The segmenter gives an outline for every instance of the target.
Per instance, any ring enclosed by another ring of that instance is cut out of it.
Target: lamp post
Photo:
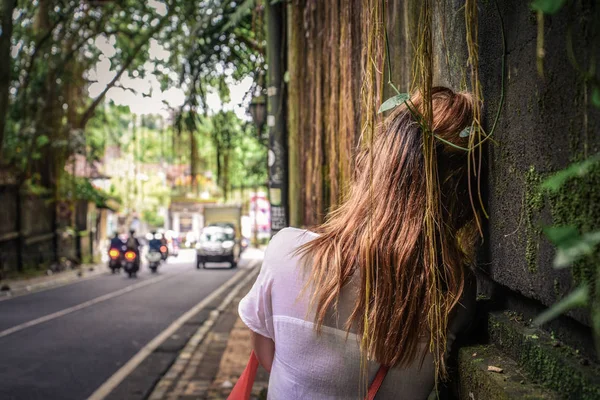
[[[269,198],[271,214],[271,235],[275,234],[288,225],[288,174],[286,116],[286,86],[284,76],[287,69],[286,60],[287,48],[285,30],[285,11],[286,5],[282,2],[265,1],[265,6],[267,26],[267,44],[266,49],[268,69],[266,90],[268,98],[268,109],[267,123],[269,130]]]
[[[256,127],[258,140],[262,143],[263,141],[262,133],[264,125],[266,121],[267,108],[266,107],[266,101],[264,97],[259,95],[254,97],[249,106],[249,112]],[[255,185],[254,202],[254,222],[253,243],[256,247],[258,244],[258,224],[257,220],[258,208],[258,189]]]
[[[263,127],[266,121],[266,112],[267,114],[266,105],[266,101],[264,96],[258,96],[254,97],[249,106],[249,112],[256,127],[258,139],[262,142],[263,138],[262,135]]]

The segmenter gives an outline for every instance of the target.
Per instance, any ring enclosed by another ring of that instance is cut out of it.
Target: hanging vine
[[[431,269],[427,273],[429,286],[428,290],[431,294],[431,304],[428,311],[427,317],[430,335],[430,351],[433,357],[436,374],[436,388],[438,378],[446,378],[445,362],[442,349],[446,347],[446,333],[448,313],[449,309],[443,294],[443,285],[442,268],[438,268],[439,262],[444,263],[443,256],[439,259],[438,250],[438,240],[444,240],[443,232],[440,228],[441,224],[441,204],[435,138],[432,129],[433,124],[432,101],[431,93],[433,78],[433,35],[432,0],[424,0],[420,11],[418,29],[418,35],[420,39],[415,56],[413,75],[419,91],[423,98],[423,104],[419,121],[423,134],[423,152],[426,182],[426,210],[424,223],[425,233],[425,266]],[[414,115],[417,110],[409,106]]]
[[[479,59],[478,36],[478,12],[476,0],[467,0],[465,6],[465,17],[466,39],[468,54],[468,63],[470,67],[471,81],[471,91],[474,98],[473,111],[473,122],[469,134],[469,150],[468,175],[477,177],[477,196],[481,210],[488,219],[481,193],[481,180],[483,149],[479,144],[483,143],[485,135],[481,122],[481,106],[483,102],[483,94],[481,84],[479,78]],[[475,211],[477,209],[474,199],[473,189],[471,183],[471,179],[469,179],[469,192],[472,206]],[[475,218],[478,229],[482,233],[481,221],[477,212],[475,212]]]
[[[383,71],[385,63],[385,37],[384,28],[385,22],[383,16],[384,2],[380,0],[363,0],[362,5],[363,10],[366,14],[367,25],[363,31],[362,41],[364,44],[362,56],[363,74],[363,81],[361,89],[361,146],[373,149],[376,126],[380,118],[375,109],[375,104],[380,104],[383,91]],[[366,284],[363,334],[361,342],[362,355],[361,360],[361,383],[368,383],[368,357],[372,352],[373,341],[372,334],[374,327],[369,325],[369,316],[372,311],[370,307],[376,309],[378,304],[371,304],[372,290],[377,290],[377,253],[373,237],[372,211],[374,207],[369,207],[368,224],[368,234],[367,253],[376,257],[366,257],[365,280]],[[370,204],[373,204],[373,168],[374,154],[371,150],[369,154],[369,174],[370,178],[369,193]],[[362,391],[368,385],[361,385]]]
[[[423,153],[425,164],[427,203],[427,210],[424,223],[427,241],[425,255],[432,270],[427,272],[430,279],[430,292],[434,294],[433,303],[428,315],[428,321],[431,333],[430,342],[430,349],[433,355],[438,377],[446,377],[444,361],[440,350],[446,343],[445,334],[449,305],[443,295],[443,268],[435,267],[445,264],[444,255],[437,252],[438,242],[445,240],[441,225],[441,205],[435,140],[441,141],[447,145],[467,152],[468,174],[477,179],[469,181],[469,195],[479,232],[482,236],[482,229],[478,209],[482,210],[483,214],[487,217],[481,193],[482,162],[484,154],[483,144],[490,139],[496,127],[504,101],[504,81],[506,48],[502,18],[496,4],[501,27],[503,48],[502,63],[502,81],[501,96],[495,118],[489,134],[482,127],[481,106],[483,102],[482,88],[479,77],[478,23],[476,0],[467,0],[464,8],[468,57],[467,61],[470,68],[471,88],[474,100],[472,125],[458,134],[462,137],[469,137],[468,147],[458,146],[438,136],[432,129],[432,104],[431,93],[433,78],[433,15],[434,1],[426,0],[421,3],[417,31],[419,40],[416,45],[413,66],[411,92],[419,91],[423,98],[423,110],[418,110],[410,100],[410,94],[400,92],[391,80],[392,72],[387,31],[384,26],[385,51],[387,62],[388,84],[397,94],[382,103],[379,109],[380,113],[404,104],[420,125],[423,135]],[[476,182],[476,187],[472,187],[472,181]]]

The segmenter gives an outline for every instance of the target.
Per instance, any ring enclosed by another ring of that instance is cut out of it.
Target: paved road
[[[144,266],[137,279],[130,279],[123,275],[106,275],[69,285],[0,302],[0,399],[62,399],[85,399],[145,345],[166,328],[176,319],[232,277],[236,270],[231,270],[224,264],[209,264],[210,269],[197,270],[193,262],[193,251],[182,251],[177,259],[172,259],[160,268],[158,274],[151,274]],[[250,261],[246,258],[240,262],[240,268],[247,268]]]

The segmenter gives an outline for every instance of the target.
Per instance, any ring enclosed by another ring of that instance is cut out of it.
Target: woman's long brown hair
[[[325,223],[314,230],[321,234],[298,250],[310,269],[308,285],[312,290],[311,305],[316,312],[315,320],[318,332],[322,326],[328,310],[335,309],[342,288],[354,276],[360,276],[360,288],[356,296],[353,311],[346,325],[348,331],[353,327],[368,340],[361,348],[368,358],[389,366],[407,366],[420,356],[432,350],[440,375],[445,375],[444,355],[449,315],[457,304],[463,291],[466,270],[473,247],[475,235],[467,234],[472,229],[474,213],[469,200],[466,152],[436,139],[440,202],[439,221],[436,231],[437,257],[429,257],[431,251],[427,249],[424,222],[427,210],[424,156],[422,148],[425,135],[433,134],[463,148],[468,146],[469,136],[459,133],[472,123],[472,97],[467,93],[455,93],[448,88],[434,87],[431,92],[432,102],[432,129],[424,130],[417,120],[423,108],[423,99],[418,93],[408,102],[410,109],[403,105],[394,110],[379,129],[372,148],[361,151],[356,162],[357,168],[347,201],[329,215]],[[434,311],[445,317],[434,327],[429,326],[428,317]],[[423,338],[430,340],[431,347],[423,346]],[[430,265],[433,258],[439,260],[436,265]]]

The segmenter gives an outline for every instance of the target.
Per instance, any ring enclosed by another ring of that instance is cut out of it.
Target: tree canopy
[[[0,153],[1,167],[10,169],[22,181],[34,177],[42,186],[51,187],[57,183],[69,158],[79,153],[91,161],[99,159],[107,137],[120,135],[127,123],[124,111],[107,113],[104,101],[107,91],[121,85],[120,79],[125,76],[143,77],[150,72],[156,76],[164,90],[174,86],[185,91],[185,104],[172,110],[175,132],[196,131],[198,117],[207,118],[208,109],[206,97],[209,90],[216,90],[225,102],[228,98],[227,78],[237,80],[247,76],[257,77],[264,65],[264,44],[261,5],[246,1],[240,5],[234,1],[208,0],[193,2],[174,0],[157,0],[142,2],[132,0],[114,1],[46,0],[23,2],[8,0],[3,2],[1,24],[0,55],[6,55],[0,63]],[[110,62],[110,81],[93,98],[86,88],[98,81],[94,69],[99,62]],[[168,53],[168,57],[153,57],[149,49],[152,43],[159,43]],[[227,134],[218,133],[219,148],[230,146]],[[102,44],[112,51],[102,51]],[[146,123],[154,123],[150,117]]]

